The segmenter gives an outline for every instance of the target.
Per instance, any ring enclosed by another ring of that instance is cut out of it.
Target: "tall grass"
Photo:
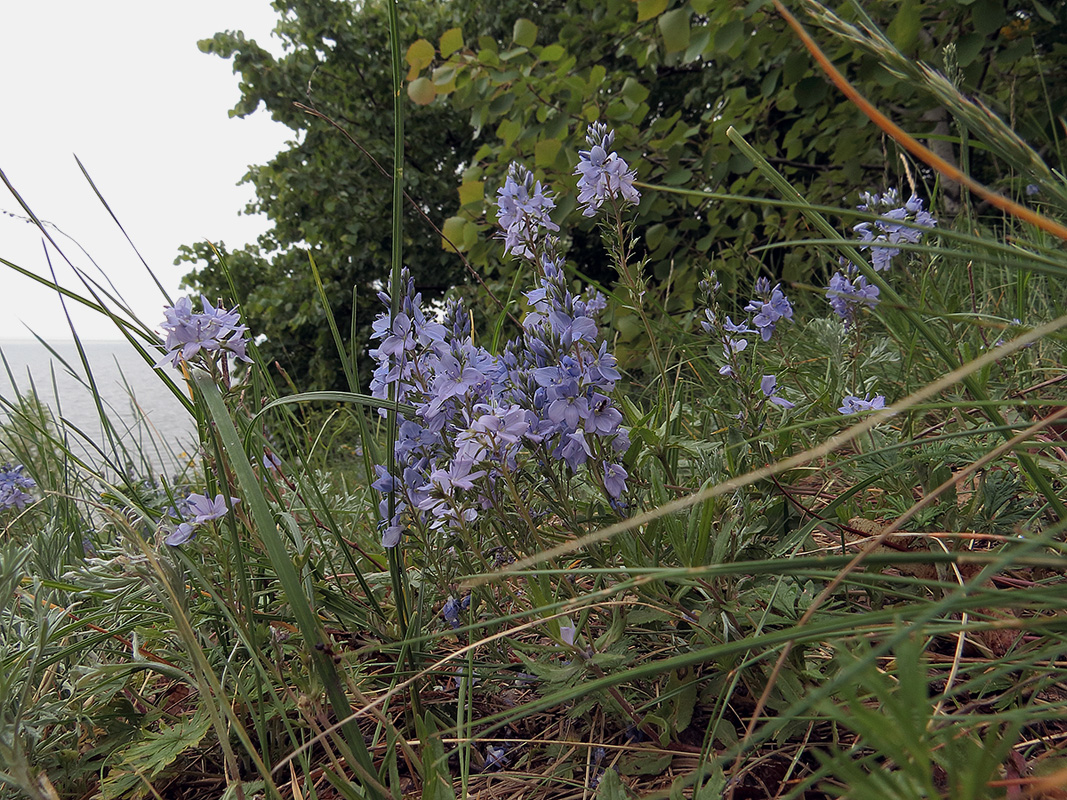
[[[617,196],[602,209],[606,250],[621,273],[612,309],[638,316],[656,350],[647,383],[620,381],[609,399],[624,420],[630,447],[613,454],[599,439],[572,465],[532,438],[494,466],[493,483],[454,490],[427,514],[400,512],[412,496],[373,468],[400,477],[399,429],[429,398],[357,384],[336,320],[330,319],[350,391],[280,394],[251,343],[247,369],[230,374],[219,352],[186,360],[183,380],[158,373],[196,422],[200,448],[185,474],[162,479],[141,464],[152,452],[127,452],[105,407],[98,407],[106,440],[86,457],[72,441],[80,437],[28,392],[3,401],[9,419],[0,429],[0,463],[20,464],[35,483],[29,505],[0,510],[0,797],[450,798],[455,797],[781,797],[930,798],[1054,797],[1064,784],[1064,493],[1063,294],[1067,257],[1044,233],[1007,213],[957,228],[948,219],[899,245],[890,270],[876,271],[853,226],[885,224],[877,209],[814,207],[734,131],[730,139],[767,179],[768,198],[734,198],[681,189],[702,198],[796,209],[811,222],[812,240],[777,244],[811,252],[810,282],[782,287],[794,307],[765,338],[755,312],[744,311],[756,274],[738,277],[743,299],[717,292],[709,275],[706,313],[670,318],[635,267],[630,210]],[[1026,183],[1043,187],[1036,199],[1012,198],[1056,227],[1067,211],[1061,165],[1047,165],[999,121],[985,117],[930,70],[914,72]],[[167,350],[154,320],[141,320],[115,297],[89,281],[57,291],[110,317],[149,364]],[[842,258],[879,294],[877,306],[861,305],[848,325],[832,312],[823,290]],[[903,69],[906,63],[877,32],[845,26],[824,8],[809,4],[818,23]],[[167,546],[189,492],[223,503],[183,545]],[[405,310],[398,245],[383,331]],[[383,549],[382,529],[401,513],[401,544]],[[902,203],[914,188],[938,212],[936,186],[909,187],[902,175]],[[506,353],[495,334],[475,330],[467,340]],[[627,477],[620,495],[607,470],[615,458]],[[435,446],[456,459],[461,443],[447,437]],[[531,309],[520,301],[506,311],[520,317]]]

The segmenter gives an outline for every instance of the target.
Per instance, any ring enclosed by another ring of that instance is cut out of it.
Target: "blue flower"
[[[505,251],[518,256],[534,257],[533,250],[539,240],[541,228],[557,232],[560,227],[551,220],[549,213],[556,205],[552,195],[544,190],[541,183],[521,164],[511,163],[504,186],[498,190],[498,222],[504,230]]]
[[[465,610],[469,608],[472,597],[468,594],[459,601],[452,596],[448,597],[442,609],[442,616],[447,623],[454,629],[460,628],[459,616]]]
[[[773,395],[777,388],[777,380],[775,375],[764,375],[761,380],[761,390],[770,402],[785,409],[795,408],[795,404],[781,397]]]
[[[175,530],[166,537],[165,543],[172,546],[177,546],[185,543],[195,535],[196,527],[206,522],[221,518],[226,515],[228,509],[224,496],[220,493],[212,500],[206,496],[196,493],[191,493],[181,504],[178,510],[184,521],[177,526]],[[230,497],[231,506],[240,502],[239,498]]]
[[[164,309],[165,320],[161,327],[167,332],[166,347],[169,353],[155,365],[160,366],[169,359],[175,367],[179,367],[182,361],[189,361],[201,352],[232,354],[239,361],[252,362],[246,353],[247,343],[247,327],[240,324],[240,314],[235,310],[226,310],[221,305],[215,308],[206,297],[201,296],[202,312],[194,312],[191,299],[185,296],[178,299],[173,305]]]
[[[632,186],[637,173],[628,167],[627,163],[614,152],[610,152],[615,135],[602,123],[592,123],[585,137],[591,149],[578,151],[580,159],[574,174],[581,176],[578,182],[579,195],[578,202],[582,206],[583,216],[592,217],[608,198],[618,198],[622,203],[635,204],[640,200],[640,193]]]
[[[36,488],[36,484],[33,479],[23,475],[24,465],[18,465],[4,464],[0,471],[0,511],[10,508],[21,509],[34,499],[30,494],[23,490]]]
[[[522,491],[562,461],[573,474],[587,468],[614,508],[625,488],[626,470],[604,463],[631,444],[610,395],[620,377],[615,359],[600,336],[597,318],[607,301],[599,292],[574,293],[552,239],[539,239],[544,229],[559,230],[547,215],[555,203],[528,171],[514,164],[500,195],[500,223],[505,229],[505,248],[529,259],[538,270],[537,284],[525,296],[530,306],[518,335],[493,354],[473,342],[468,315],[459,301],[448,301],[443,324],[427,321],[411,279],[405,272],[402,286],[389,291],[405,291],[398,315],[381,314],[374,323],[372,337],[379,343],[370,352],[377,362],[370,394],[383,399],[393,395],[415,411],[400,422],[393,452],[395,468],[377,465],[373,488],[381,493],[379,527],[384,548],[398,546],[405,530],[468,529],[483,509],[508,501],[501,480],[516,481]],[[380,292],[381,301],[388,306],[391,296]]]
[[[902,205],[897,190],[891,188],[883,195],[864,193],[861,198],[863,202],[856,209],[881,216],[878,220],[857,224],[854,228],[864,246],[872,249],[872,266],[877,271],[887,270],[891,266],[892,258],[899,254],[901,249],[891,246],[898,243],[919,243],[926,229],[936,227],[937,221],[931,214],[923,209],[923,201],[914,194]]]
[[[751,322],[758,330],[764,342],[769,341],[775,330],[776,325],[781,319],[791,320],[793,316],[793,309],[791,304],[780,288],[780,284],[776,285],[771,290],[768,279],[762,278],[756,284],[757,298],[749,302],[744,311],[755,314]]]
[[[626,487],[627,472],[621,465],[606,463],[604,466],[604,483],[605,489],[610,497],[615,500],[619,499],[625,491]]]
[[[875,307],[879,301],[879,287],[869,284],[864,276],[858,274],[851,280],[843,273],[839,271],[832,276],[826,293],[827,299],[833,310],[845,323],[846,327],[854,325],[859,307],[864,306],[871,308]]]
[[[853,396],[845,396],[842,401],[843,405],[837,409],[843,415],[849,415],[868,411],[884,409],[886,400],[884,396],[880,395],[870,398],[869,392],[863,399]]]
[[[483,771],[488,771],[494,769],[503,769],[507,767],[509,759],[507,752],[507,748],[505,744],[495,746],[491,746],[487,748]]]

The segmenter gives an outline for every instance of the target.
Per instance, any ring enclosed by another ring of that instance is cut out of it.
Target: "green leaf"
[[[463,217],[457,216],[453,216],[446,219],[442,227],[442,239],[441,243],[442,249],[454,252],[457,248],[461,251],[464,249],[464,231],[469,221]]]
[[[690,726],[698,696],[698,683],[694,672],[690,670],[677,670],[670,675],[667,686],[668,691],[673,694],[669,721],[674,732],[678,735]]]
[[[544,139],[536,143],[534,148],[535,158],[535,165],[538,167],[551,167],[555,162],[557,156],[562,146],[562,142],[556,139]]]
[[[514,43],[520,46],[527,47],[531,47],[535,44],[538,31],[538,26],[532,21],[526,18],[519,18],[514,22],[513,38]]]
[[[715,52],[724,53],[730,50],[733,46],[743,35],[745,27],[743,22],[739,20],[732,20],[719,27],[715,34],[714,41]]]
[[[434,69],[432,75],[432,81],[436,94],[447,95],[456,89],[456,69],[451,65],[444,65]]]
[[[422,76],[415,79],[408,84],[407,91],[409,98],[418,105],[427,105],[431,103],[436,96],[436,91],[432,80],[426,76]]]
[[[454,27],[444,32],[441,36],[439,42],[440,52],[442,57],[446,58],[453,53],[463,48],[464,44],[462,29],[458,27]]]
[[[684,167],[678,166],[670,170],[662,179],[664,184],[674,186],[687,184],[692,177],[692,172]]]
[[[794,90],[794,94],[798,103],[802,109],[815,105],[825,98],[828,92],[829,87],[827,82],[821,76],[810,76],[799,81]]]
[[[549,62],[553,62],[557,61],[564,56],[565,52],[564,48],[558,44],[553,44],[545,47],[540,52],[539,57],[542,61]]]
[[[985,41],[985,37],[977,33],[966,33],[958,39],[956,49],[957,61],[960,67],[966,67],[975,61]]]
[[[436,54],[434,46],[427,39],[418,39],[410,45],[405,56],[405,60],[416,73],[420,70],[426,68],[433,60]]]
[[[633,77],[627,77],[624,83],[620,93],[623,98],[635,104],[639,104],[645,101],[649,95],[649,90]]]
[[[465,180],[460,186],[458,190],[460,205],[464,206],[475,203],[481,202],[484,198],[485,182],[482,180]]]
[[[689,14],[688,9],[680,8],[661,15],[658,21],[658,26],[664,41],[666,52],[670,53],[683,51],[688,47],[690,38]]]
[[[658,223],[649,227],[645,234],[646,246],[650,252],[657,248],[667,232],[667,226],[662,223]]]
[[[595,796],[596,800],[630,800],[630,794],[620,777],[618,772],[613,769],[607,769],[600,781]]]
[[[497,129],[497,136],[507,145],[511,145],[522,131],[522,125],[518,120],[512,119],[508,119],[501,122]]]
[[[673,759],[673,754],[669,752],[639,752],[624,755],[619,763],[619,771],[626,775],[661,775]]]
[[[163,725],[159,732],[150,732],[141,740],[130,746],[123,755],[123,766],[109,773],[101,787],[101,797],[105,800],[113,800],[127,796],[129,791],[140,784],[139,774],[150,780],[155,778],[185,751],[198,745],[205,736],[210,725],[209,714],[202,712],[196,714],[172,726]]]
[[[980,35],[989,36],[1000,29],[1007,21],[1004,5],[1000,0],[976,0],[971,15],[975,31]]]
[[[1054,25],[1058,24],[1058,20],[1047,7],[1037,0],[1031,0],[1039,16],[1047,22]]]
[[[237,781],[229,783],[219,800],[236,800],[240,797],[253,797],[258,795],[262,796],[265,790],[265,784],[263,780],[257,780],[253,781]]]
[[[599,64],[596,64],[590,71],[587,84],[590,91],[594,92],[598,90],[605,79],[606,75],[606,68]]]
[[[637,6],[638,14],[637,21],[642,22],[653,18],[659,15],[665,11],[668,5],[668,0],[638,0]]]
[[[922,18],[919,6],[919,0],[902,0],[892,22],[888,27],[887,32],[889,37],[899,50],[906,53],[913,50],[917,42],[922,23]]]
[[[424,718],[415,716],[416,730],[419,736],[423,783],[422,800],[455,800],[455,795],[448,766],[448,759],[432,712],[427,711]]]

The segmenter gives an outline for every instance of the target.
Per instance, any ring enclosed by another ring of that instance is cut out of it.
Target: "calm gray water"
[[[195,423],[159,377],[158,371],[147,365],[127,342],[82,342],[104,409],[126,447],[139,459],[137,454],[146,454],[152,474],[171,472],[196,440]],[[70,366],[70,370],[37,341],[0,341],[0,352],[7,363],[7,370],[0,363],[0,397],[14,402],[17,390],[24,394],[34,390],[55,415],[68,423],[73,450],[99,464],[100,456],[70,429],[76,428],[111,455],[93,396],[88,386],[76,346],[73,342],[51,343],[57,354]],[[9,419],[5,405],[0,411],[0,422]]]

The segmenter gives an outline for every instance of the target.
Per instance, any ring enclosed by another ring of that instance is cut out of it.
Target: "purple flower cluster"
[[[235,310],[227,310],[221,306],[214,307],[207,298],[202,296],[202,312],[194,312],[191,299],[187,296],[182,296],[172,306],[164,308],[165,320],[161,327],[167,332],[166,347],[169,353],[155,366],[160,366],[169,359],[175,367],[179,367],[182,361],[189,361],[202,352],[210,354],[215,353],[232,354],[237,360],[252,362],[246,353],[248,341],[246,335],[248,328],[240,323],[240,314]]]
[[[535,245],[541,239],[541,228],[558,232],[559,226],[550,219],[549,212],[556,206],[552,195],[544,190],[540,181],[535,182],[534,177],[525,166],[512,162],[504,186],[498,190],[498,221],[502,228],[505,242],[505,252],[518,256],[531,256]]]
[[[0,469],[0,510],[5,510],[10,508],[21,509],[34,499],[26,490],[35,488],[36,484],[33,479],[23,475],[24,465],[18,465],[4,464]]]
[[[877,286],[869,284],[864,276],[856,274],[854,267],[849,266],[848,274],[838,271],[832,277],[826,292],[827,299],[836,315],[844,321],[846,327],[854,326],[860,307],[874,308],[879,303],[879,290]]]
[[[578,201],[582,208],[583,216],[593,217],[607,199],[616,198],[625,204],[636,204],[641,196],[633,184],[636,174],[618,154],[610,151],[614,140],[614,132],[609,130],[603,123],[593,123],[587,133],[586,140],[591,149],[578,151],[580,159],[574,174],[580,176],[578,183],[579,194]]]
[[[746,350],[750,342],[744,336],[759,333],[761,338],[765,342],[770,340],[779,321],[793,319],[793,307],[778,283],[772,288],[768,279],[762,277],[757,280],[755,287],[756,297],[745,306],[745,311],[754,314],[750,322],[755,328],[750,327],[748,322],[736,323],[727,315],[724,322],[716,315],[714,295],[720,285],[715,281],[714,272],[701,284],[708,296],[708,307],[705,311],[705,320],[700,321],[704,332],[716,334],[722,343],[724,364],[719,370],[720,375],[734,377],[737,372],[737,355]]]
[[[793,307],[781,289],[780,284],[771,287],[769,280],[761,278],[756,281],[755,292],[758,297],[745,306],[745,311],[755,314],[750,321],[754,327],[749,327],[749,322],[735,323],[728,314],[724,319],[717,313],[718,305],[716,294],[721,287],[716,278],[712,271],[700,286],[705,295],[707,307],[704,312],[705,319],[701,321],[702,329],[719,340],[723,348],[723,363],[719,370],[719,374],[742,384],[748,384],[743,378],[744,371],[738,356],[749,348],[750,341],[745,337],[759,333],[762,341],[768,341],[773,334],[777,323],[781,320],[793,320]],[[759,382],[760,391],[769,402],[784,409],[793,409],[795,404],[777,394],[777,378],[773,375],[763,375]]]
[[[749,302],[744,311],[754,314],[751,322],[758,330],[764,343],[769,341],[774,333],[776,325],[781,319],[792,320],[793,316],[793,309],[791,304],[780,288],[780,284],[776,284],[772,289],[768,278],[762,277],[757,280],[755,287],[756,298]]]
[[[196,528],[206,522],[222,518],[227,514],[227,505],[223,494],[218,494],[213,500],[203,494],[191,493],[179,506],[176,515],[184,519],[165,539],[165,543],[172,546],[176,546],[186,543],[196,534]],[[238,498],[230,497],[231,506],[240,502]]]
[[[399,311],[393,319],[387,311],[374,322],[372,336],[379,343],[369,353],[378,363],[371,384],[371,395],[384,399],[390,396],[415,410],[399,424],[393,470],[379,464],[373,487],[383,495],[380,506],[383,547],[396,547],[406,527],[461,530],[473,524],[485,508],[501,508],[512,501],[507,489],[525,482],[531,486],[580,474],[603,491],[612,507],[621,507],[628,474],[617,457],[630,446],[622,416],[610,396],[619,378],[615,360],[600,337],[597,316],[607,305],[599,293],[574,294],[565,276],[562,258],[555,254],[557,242],[545,233],[560,230],[547,214],[556,205],[547,191],[521,165],[513,165],[499,194],[499,223],[504,230],[505,250],[529,261],[538,274],[537,286],[525,294],[529,307],[520,334],[494,355],[473,343],[468,313],[458,301],[448,302],[443,323],[427,319],[410,275],[403,274]],[[624,168],[621,179],[604,178],[606,190],[631,194],[618,183],[626,177]],[[611,135],[600,129],[593,136],[602,151],[611,144]],[[380,299],[390,308],[391,296],[381,292]],[[617,161],[604,155],[605,164]]]
[[[903,243],[915,244],[921,240],[926,228],[934,228],[938,222],[931,214],[923,209],[923,201],[914,194],[902,204],[897,190],[892,188],[882,195],[864,193],[861,197],[862,202],[856,209],[879,215],[878,221],[858,223],[854,228],[865,248],[870,247],[872,251],[872,267],[878,271],[888,270],[893,258],[901,251],[892,245]]]
[[[625,492],[626,471],[613,457],[630,445],[620,415],[609,396],[619,378],[614,358],[599,339],[595,316],[606,304],[600,295],[575,296],[569,289],[560,262],[545,258],[537,288],[525,294],[531,306],[520,336],[508,343],[498,357],[472,343],[468,316],[462,304],[452,300],[446,308],[444,324],[426,320],[412,280],[405,273],[406,290],[398,316],[390,323],[387,311],[374,324],[374,337],[382,341],[370,354],[379,362],[370,388],[373,396],[385,399],[393,385],[398,400],[414,407],[414,414],[400,422],[395,448],[396,473],[379,464],[373,487],[384,495],[380,505],[384,547],[397,546],[407,525],[460,529],[475,522],[482,510],[508,503],[499,479],[563,462],[572,474],[595,463],[594,480],[616,504]]]

